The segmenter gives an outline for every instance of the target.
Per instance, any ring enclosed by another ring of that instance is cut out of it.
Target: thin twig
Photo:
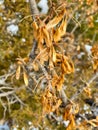
[[[93,44],[95,40],[96,36],[97,33],[95,32],[93,36],[92,43]]]
[[[0,97],[5,97],[9,95],[11,95],[19,91],[20,91],[26,87],[24,86],[23,86],[19,88],[15,88],[14,90],[6,92],[0,93]]]
[[[81,86],[79,90],[70,98],[71,101],[77,98],[79,94],[81,94],[83,92],[84,86],[85,88],[88,84],[88,87],[98,76],[98,72],[95,74],[94,74],[86,84]]]
[[[14,90],[14,88],[10,87],[0,87],[0,90],[5,90],[3,89],[8,90],[6,89],[10,90]]]
[[[27,105],[26,104],[25,105],[15,93],[14,95],[15,97],[19,103],[23,106]]]
[[[1,99],[0,97],[0,102],[4,109],[3,117],[4,119],[6,115],[7,107],[6,105]]]
[[[46,78],[46,79],[48,82],[50,89],[50,90],[54,90],[53,89],[52,85],[50,81],[51,78],[46,69],[43,65],[40,64],[40,66]]]

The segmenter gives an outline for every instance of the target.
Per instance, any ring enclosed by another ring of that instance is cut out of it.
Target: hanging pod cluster
[[[34,20],[33,23],[33,35],[35,40],[37,41],[38,45],[37,50],[38,48],[38,54],[35,59],[33,63],[33,65],[36,71],[37,69],[38,71],[38,67],[36,70],[37,63],[36,64],[37,59],[40,63],[40,64],[44,65],[45,61],[48,61],[50,70],[53,69],[54,69],[56,73],[53,75],[52,76],[53,87],[57,87],[58,90],[62,88],[61,87],[64,81],[64,76],[65,74],[69,74],[73,72],[74,72],[74,67],[73,63],[69,57],[64,55],[61,51],[56,48],[56,46],[60,47],[60,44],[59,44],[61,41],[63,36],[66,35],[67,19],[66,9],[65,8],[61,10],[58,15],[57,15],[47,23],[43,22],[40,18],[36,18],[35,22]],[[56,72],[55,68],[60,68],[60,73]]]
[[[65,74],[69,74],[74,72],[74,66],[72,61],[70,58],[70,57],[64,55],[63,50],[58,50],[58,48],[62,48],[60,46],[61,41],[63,36],[66,35],[67,19],[67,15],[66,10],[64,7],[59,13],[46,23],[38,17],[34,20],[32,24],[33,28],[33,38],[36,40],[37,44],[36,55],[35,59],[34,59],[32,64],[35,71],[39,71],[40,65],[44,66],[46,62],[48,63],[47,66],[51,72],[52,69],[55,73],[52,73],[51,78],[52,78],[51,81],[52,87],[56,88],[59,91],[61,89],[64,82],[64,78]],[[20,75],[20,69],[23,64],[21,65],[19,60],[17,71],[16,74],[16,79],[19,79]],[[26,79],[27,75],[26,71],[23,71],[24,75],[24,79],[26,85],[28,85],[27,78]]]

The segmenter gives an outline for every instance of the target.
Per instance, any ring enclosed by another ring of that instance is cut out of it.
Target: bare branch
[[[20,91],[26,87],[24,86],[23,86],[19,88],[15,88],[14,90],[6,92],[0,93],[0,97],[6,97],[6,96],[14,94],[15,92]]]
[[[60,92],[60,96],[63,102],[64,106],[66,106],[68,99],[63,89],[63,87]]]
[[[34,38],[33,42],[33,46],[31,51],[29,55],[30,58],[33,59],[35,58],[36,54],[35,55],[35,51],[37,48],[37,42]]]

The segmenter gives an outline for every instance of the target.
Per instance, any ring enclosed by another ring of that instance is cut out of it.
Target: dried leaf
[[[43,48],[37,56],[36,55],[35,61],[38,60],[39,60],[42,65],[43,65],[46,60],[47,62],[49,58],[48,53],[49,55],[49,49],[47,48],[44,49]]]
[[[91,89],[87,87],[86,87],[83,89],[85,93],[86,93],[89,98],[92,98],[91,93]]]
[[[22,65],[22,61],[18,61],[17,63],[18,65]]]
[[[28,76],[26,72],[24,70],[23,75],[24,81],[26,86],[28,86],[28,82],[29,84],[28,80]]]
[[[64,9],[60,12],[61,13],[57,15],[59,16],[56,16],[50,21],[49,22],[47,25],[47,29],[53,28],[54,27],[61,21],[64,16],[66,12],[66,10]]]
[[[63,74],[68,72],[66,65],[66,63],[65,65],[62,61],[61,66],[62,72]]]
[[[16,78],[18,81],[20,77],[21,67],[21,66],[19,65],[16,71]]]
[[[46,27],[44,27],[42,28],[43,32],[43,35],[45,42],[48,48],[49,47],[52,45],[50,36],[48,31]]]
[[[59,92],[61,90],[64,82],[64,74],[62,74],[57,81],[56,86],[55,86]]]
[[[55,87],[57,83],[57,82],[59,79],[60,78],[56,75],[53,75],[52,82],[52,86]]]
[[[46,60],[47,62],[49,58],[48,53],[48,51],[44,51],[44,53],[40,56],[39,61],[40,59],[40,64],[42,64],[43,65]],[[46,50],[47,50],[47,49],[46,48]]]
[[[93,46],[91,50],[93,58],[93,67],[94,71],[97,71],[98,69],[98,45],[97,44]]]
[[[54,111],[58,109],[58,108],[61,104],[62,103],[60,99],[59,99],[52,93],[48,90],[46,90],[43,95],[42,97],[43,111],[46,113],[54,112]]]
[[[64,120],[70,120],[70,114],[72,114],[72,105],[70,104],[68,104],[65,109],[64,118],[63,116]]]
[[[75,104],[74,107],[74,114],[77,114],[79,111],[79,104]]]
[[[61,24],[60,27],[56,28],[56,30],[54,30],[53,35],[53,40],[56,42],[60,41],[62,36],[65,35],[66,31],[66,26],[67,24],[66,19],[63,19]]]
[[[53,41],[56,42],[60,41],[61,39],[60,33],[60,29],[58,28],[54,30],[53,28]]]
[[[32,24],[34,30],[37,30],[38,28],[38,26],[36,22],[34,20]]]
[[[25,60],[23,61],[27,63],[29,61],[29,57],[25,57],[23,60]]]
[[[32,66],[33,64],[33,68],[36,72],[37,71],[39,70],[39,66],[37,62],[33,62]]]
[[[33,28],[33,35],[36,40],[37,34],[38,36],[37,30],[38,32],[38,26],[36,22],[34,20],[32,24]]]
[[[38,42],[38,47],[41,52],[41,49],[45,48],[43,46],[44,40],[43,31],[41,27],[38,29],[38,33],[36,38]]]
[[[56,60],[56,52],[53,46],[53,61],[55,64]]]
[[[75,122],[74,115],[71,114],[70,117],[70,122],[67,128],[65,129],[68,130],[74,130],[76,125]]]
[[[73,108],[72,104],[68,104],[70,105],[67,105],[65,109],[64,120],[69,120],[70,122],[67,128],[65,129],[69,130],[73,130],[72,129],[74,130],[75,126],[75,117],[74,116],[72,106]]]
[[[53,62],[51,58],[49,58],[49,68],[52,69],[54,68],[54,66]]]
[[[62,60],[61,69],[62,67],[62,72],[68,74],[75,72],[74,71],[74,66],[72,62],[67,56],[63,56]]]
[[[62,22],[59,28],[60,32],[60,33],[61,38],[64,34],[65,36],[66,30],[67,22],[65,18],[63,18]]]
[[[59,105],[60,106],[62,102],[59,98],[56,102],[56,106],[55,104],[52,108],[52,111],[56,111],[54,110],[58,109]]]
[[[98,122],[95,120],[97,119],[88,121],[88,123],[94,127],[97,127],[98,126]]]

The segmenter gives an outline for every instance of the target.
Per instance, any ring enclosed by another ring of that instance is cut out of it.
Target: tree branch
[[[86,84],[82,85],[78,91],[72,96],[70,100],[72,101],[73,100],[77,98],[79,94],[81,94],[82,93],[84,88],[88,85],[89,86],[98,76],[98,72],[92,76]]]
[[[15,88],[14,90],[6,92],[0,93],[0,97],[5,97],[9,95],[11,95],[19,91],[20,91],[26,87],[24,86],[23,86],[19,88]]]
[[[66,106],[68,99],[63,89],[63,87],[59,93],[62,101],[64,105],[65,106]]]
[[[29,0],[30,8],[32,16],[33,21],[35,19],[33,18],[37,15],[39,15],[39,11],[37,7],[36,1],[34,0]],[[33,46],[29,56],[32,60],[33,59],[35,58],[35,51],[37,47],[37,43],[35,39],[33,39]]]
[[[30,7],[31,13],[31,14],[35,16],[35,15],[39,15],[39,11],[37,7],[36,1],[34,0],[29,0]]]

